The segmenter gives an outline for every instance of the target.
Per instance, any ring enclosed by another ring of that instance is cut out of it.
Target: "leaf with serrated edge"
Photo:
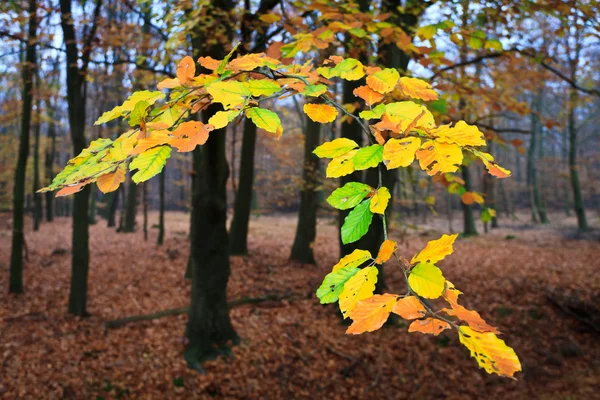
[[[384,241],[380,247],[376,260],[377,265],[378,264],[382,264],[387,261],[388,261],[391,256],[394,252],[396,250],[397,246],[396,242],[393,241],[388,239]]]
[[[372,213],[384,214],[391,196],[389,191],[386,187],[382,187],[377,189],[375,193],[370,200],[370,209]]]
[[[327,198],[327,202],[332,206],[338,209],[343,210],[355,207],[358,204],[373,190],[369,185],[357,182],[347,182],[344,186],[333,191],[331,195]]]
[[[472,357],[476,359],[480,367],[484,369],[490,374],[494,373],[502,376],[513,377],[515,372],[521,371],[521,365],[518,357],[512,348],[506,345],[504,341],[500,339],[493,333],[483,333],[477,332],[470,328],[462,325],[459,329],[459,336],[460,342],[468,348]]]
[[[326,169],[326,177],[331,178],[336,178],[347,175],[355,171],[354,166],[352,159],[357,152],[357,150],[353,150],[341,156],[333,158],[329,163]]]
[[[452,327],[448,322],[439,319],[433,318],[427,318],[420,320],[416,320],[412,322],[408,329],[408,333],[417,332],[427,334],[431,334],[435,336],[439,335],[443,331]]]
[[[369,298],[359,301],[349,314],[350,318],[353,320],[353,324],[347,329],[346,334],[360,334],[366,332],[371,332],[381,328],[388,318],[398,298],[398,295],[388,294],[376,295]]]
[[[339,296],[343,289],[345,283],[361,269],[350,266],[346,267],[340,268],[326,275],[321,285],[317,290],[316,294],[319,299],[321,304],[325,304],[332,303],[338,300]]]
[[[375,289],[375,285],[377,281],[378,270],[374,265],[363,269],[350,278],[345,284],[343,289],[339,297],[339,303],[340,309],[344,318],[347,318],[358,301],[371,297]]]
[[[316,148],[313,152],[317,157],[322,158],[333,158],[341,156],[358,147],[358,144],[354,141],[350,139],[344,138],[337,138],[332,141],[324,143]]]
[[[167,160],[170,156],[171,150],[170,146],[162,146],[153,148],[135,157],[130,164],[130,171],[137,169],[137,172],[130,178],[136,183],[144,182],[161,172]]]
[[[358,150],[356,154],[352,160],[355,170],[363,170],[376,167],[382,160],[384,147],[378,144],[374,144],[374,145],[363,147]]]
[[[426,315],[426,310],[422,304],[416,296],[408,296],[398,300],[391,311],[403,318],[408,320],[421,318]]]
[[[350,267],[358,267],[362,264],[367,261],[372,260],[372,257],[369,251],[365,250],[355,249],[351,254],[347,255],[338,261],[340,262],[333,266],[332,272],[337,270],[341,268]]]
[[[370,200],[364,200],[347,215],[341,229],[342,244],[346,244],[354,242],[358,240],[367,233],[370,224],[372,220],[372,213],[369,208]]]
[[[435,263],[442,260],[447,256],[453,253],[453,245],[459,234],[448,235],[444,234],[440,239],[429,241],[425,248],[412,258],[411,264],[422,262],[426,262]]]

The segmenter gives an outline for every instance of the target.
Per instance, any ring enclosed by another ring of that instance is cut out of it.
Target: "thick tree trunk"
[[[142,188],[142,194],[143,216],[143,228],[144,240],[147,241],[148,239],[148,204],[147,193],[148,189],[147,186],[147,182],[144,182]]]
[[[313,154],[313,150],[320,144],[320,138],[321,124],[308,119],[307,124],[307,128],[305,133],[304,154],[303,179],[303,186],[300,193],[300,206],[297,227],[295,237],[292,248],[290,259],[296,261],[306,264],[315,264],[313,247],[316,236],[316,221],[318,205],[318,195],[317,190],[320,184],[320,165],[319,158]]]
[[[97,204],[97,191],[98,193],[97,187],[95,184],[91,184],[90,187],[90,202],[88,214],[88,222],[91,226],[92,225],[96,224]]]
[[[29,152],[29,136],[32,108],[32,94],[36,57],[35,41],[37,32],[37,0],[29,0],[29,16],[28,37],[25,62],[22,72],[23,87],[22,98],[21,133],[17,162],[14,179],[13,204],[13,219],[9,289],[9,293],[23,293],[23,276],[24,222],[25,183],[27,160]]]
[[[166,169],[166,165],[159,177],[159,213],[158,230],[157,245],[161,245],[164,243],[165,227],[164,215],[165,211],[165,189]]]
[[[246,118],[244,122],[244,126],[241,151],[241,158],[239,172],[239,181],[237,193],[235,199],[233,220],[230,227],[231,245],[231,255],[245,255],[248,253],[247,242],[248,230],[253,194],[254,166],[254,161],[256,137],[257,129],[255,125],[250,119]]]
[[[195,171],[194,177],[195,181],[192,206],[194,231],[192,238],[192,266],[191,299],[186,330],[187,344],[185,351],[185,358],[190,368],[202,371],[201,363],[205,360],[213,358],[228,351],[228,346],[239,343],[239,338],[231,323],[227,301],[227,285],[230,273],[229,244],[227,229],[227,181],[229,169],[226,157],[226,128],[212,131],[204,146],[201,162],[201,169]],[[207,17],[215,21],[213,27],[231,32],[228,12],[235,6],[232,1],[220,0],[212,3],[211,8],[207,9]],[[221,44],[208,45],[204,37],[198,34],[192,41],[196,59],[200,56],[211,56],[216,59],[222,59],[225,55],[225,47]],[[202,113],[202,120],[206,121],[223,107],[219,105],[212,105]]]
[[[85,131],[86,101],[85,92],[87,67],[91,50],[91,44],[95,34],[100,12],[102,0],[96,0],[92,26],[87,34],[81,58],[81,69],[79,65],[79,51],[72,17],[71,0],[60,0],[61,22],[66,50],[66,70],[68,113],[74,155],[78,155],[86,146]],[[88,315],[86,308],[89,260],[88,208],[89,202],[90,186],[86,185],[83,190],[74,195],[73,206],[72,261],[72,271],[68,309],[69,313],[82,317]]]
[[[476,228],[475,221],[472,206],[461,202],[463,209],[463,236],[467,237],[470,236],[474,236],[479,235]],[[461,167],[463,180],[466,182],[464,184],[466,191],[472,191],[470,172],[467,166]]]

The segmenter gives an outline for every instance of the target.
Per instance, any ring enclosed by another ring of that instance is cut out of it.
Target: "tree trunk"
[[[51,182],[54,176],[53,168],[56,151],[56,123],[55,119],[54,105],[49,107],[48,112],[50,120],[48,127],[48,136],[49,142],[47,145],[45,159],[45,176],[47,184]],[[54,217],[54,193],[49,191],[45,193],[46,217],[47,222],[52,222]]]
[[[107,227],[115,227],[116,223],[116,213],[118,206],[120,194],[122,190],[122,186],[118,186],[120,187],[114,192],[109,193],[110,199],[107,214]]]
[[[196,170],[194,176],[195,182],[192,206],[194,230],[192,237],[192,271],[191,298],[186,335],[188,341],[185,351],[185,357],[188,367],[202,372],[201,362],[213,358],[228,351],[228,345],[239,343],[239,338],[231,323],[227,301],[227,285],[230,273],[229,244],[227,229],[227,181],[229,169],[226,157],[226,128],[212,131],[204,146],[200,170]],[[230,24],[228,13],[234,6],[233,2],[225,0],[213,2],[211,8],[207,9],[207,18],[214,21],[214,27],[227,28]],[[225,56],[225,48],[222,43],[209,45],[201,35],[197,35],[192,41],[196,60],[200,55],[221,59]],[[202,118],[205,122],[218,111],[222,110],[221,105],[212,105],[202,113]]]
[[[536,154],[536,141],[539,122],[539,119],[536,114],[535,106],[531,113],[531,131],[530,140],[527,157],[527,189],[529,200],[532,222],[537,224],[539,222],[537,217],[538,213],[536,190],[537,185],[536,176],[535,158]]]
[[[32,97],[33,81],[36,59],[36,52],[35,43],[37,31],[37,5],[36,0],[29,0],[29,21],[25,63],[22,70],[23,90],[22,95],[21,136],[19,146],[19,151],[14,179],[13,206],[13,219],[9,289],[9,293],[23,293],[23,278],[24,218],[25,183],[27,160],[29,152],[29,135],[32,107]]]
[[[147,186],[147,182],[143,182],[142,193],[143,215],[143,228],[144,240],[147,241],[148,239],[148,213]]]
[[[319,158],[313,154],[313,150],[320,144],[320,138],[321,124],[308,119],[307,124],[307,128],[305,133],[304,154],[303,179],[303,186],[300,193],[300,206],[296,232],[294,242],[292,247],[290,259],[305,264],[315,264],[315,260],[313,251],[313,247],[316,236],[316,222],[318,203],[318,195],[317,191],[320,184],[320,165]]]
[[[257,129],[255,125],[250,119],[246,118],[244,122],[244,126],[241,151],[241,156],[239,172],[239,180],[237,193],[235,199],[233,220],[230,227],[231,245],[231,255],[244,255],[248,254],[247,243],[248,229],[253,195],[254,163],[256,137]]]
[[[88,222],[91,226],[92,225],[96,224],[97,202],[97,194],[98,190],[96,185],[92,183],[91,185],[90,183],[90,202],[88,214]]]
[[[165,189],[166,169],[166,165],[159,177],[159,211],[158,232],[157,245],[161,246],[164,243],[165,227],[164,215],[165,211]]]
[[[92,44],[100,14],[102,0],[96,0],[92,26],[84,39],[85,43],[81,58],[81,67],[78,66],[80,60],[75,31],[73,24],[71,6],[71,0],[60,0],[61,22],[66,50],[66,74],[68,109],[69,122],[74,155],[78,155],[86,146],[85,132],[86,74]],[[89,202],[90,186],[86,185],[83,190],[74,195],[73,206],[72,261],[72,271],[68,309],[69,313],[82,317],[88,315],[86,308],[89,260],[88,208]]]
[[[463,236],[467,237],[470,236],[474,236],[478,235],[476,228],[474,216],[472,206],[468,205],[461,201],[463,209]],[[462,176],[465,183],[464,185],[467,192],[472,190],[471,183],[471,179],[469,170],[467,166],[461,166]]]
[[[576,89],[571,89],[568,110],[569,148],[568,161],[573,198],[574,211],[577,217],[578,229],[583,232],[589,230],[588,226],[579,178],[577,162],[577,132],[575,115],[575,111],[578,95]]]
[[[36,119],[34,133],[33,167],[33,185],[32,189],[33,199],[33,230],[38,232],[42,219],[42,194],[36,192],[40,189],[40,159],[39,155],[40,147],[41,119],[42,116],[41,111],[41,102],[39,97],[40,81],[38,74],[36,74],[36,97],[37,95],[36,104]]]
[[[130,176],[127,190],[127,194],[125,207],[124,212],[124,223],[123,227],[122,232],[127,233],[135,232],[136,228],[137,201],[137,186]]]

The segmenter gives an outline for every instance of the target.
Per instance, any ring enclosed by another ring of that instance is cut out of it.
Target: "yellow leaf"
[[[236,81],[218,81],[211,84],[207,87],[207,91],[213,98],[213,102],[222,103],[225,109],[229,109],[244,103],[245,99],[250,96],[250,90],[244,83]]]
[[[370,201],[370,209],[372,213],[384,214],[389,201],[391,197],[389,190],[385,187],[378,188]]]
[[[517,355],[512,348],[508,347],[503,340],[499,339],[495,334],[490,332],[486,333],[477,332],[469,327],[461,326],[459,329],[459,336],[460,342],[468,348],[472,357],[476,359],[480,367],[484,369],[490,374],[494,373],[502,376],[513,377],[515,372],[521,371],[521,365]]]
[[[387,320],[391,311],[396,303],[398,296],[390,294],[384,294],[382,295],[375,295],[369,298],[359,301],[349,314],[350,318],[354,321],[351,326],[347,329],[346,334],[360,334],[366,332],[371,332],[380,328]]]
[[[371,75],[367,76],[366,81],[367,85],[372,89],[377,92],[383,94],[387,93],[393,90],[397,83],[400,77],[398,71],[392,68],[386,68]]]
[[[426,310],[423,305],[416,296],[408,296],[398,300],[398,301],[394,306],[392,310],[395,314],[400,315],[402,318],[410,320],[424,317],[426,314]]]
[[[214,126],[215,129],[219,129],[223,128],[230,122],[238,115],[240,114],[240,111],[235,110],[231,111],[218,111],[209,119],[208,123]]]
[[[436,263],[444,259],[448,255],[453,254],[453,245],[459,234],[448,235],[444,234],[440,239],[429,241],[425,248],[412,258],[411,264],[422,262]]]
[[[108,193],[117,190],[121,183],[125,181],[126,167],[124,163],[119,165],[115,171],[98,177],[96,182],[98,189],[104,193]]]
[[[372,259],[372,256],[370,252],[366,250],[355,249],[352,253],[346,256],[339,260],[337,264],[333,266],[332,272],[333,272],[341,268],[348,267],[357,267],[367,261]]]
[[[408,167],[414,160],[416,151],[418,150],[421,144],[421,140],[419,138],[411,137],[400,139],[390,139],[384,144],[383,161],[388,170],[400,167]]]
[[[181,81],[177,78],[167,78],[157,84],[157,89],[161,90],[174,88],[178,86],[181,86]]]
[[[427,334],[432,334],[435,336],[439,335],[443,331],[451,328],[450,324],[446,322],[439,319],[433,318],[425,318],[427,319],[413,321],[409,327],[408,330],[409,333],[416,332]]]
[[[511,175],[510,171],[498,165],[494,160],[493,156],[488,153],[472,149],[473,154],[480,158],[486,167],[486,168],[490,174],[498,178],[505,178]]]
[[[259,17],[260,20],[266,23],[272,23],[277,22],[281,20],[281,16],[277,14],[271,13],[266,13],[268,14],[264,14]]]
[[[308,103],[303,106],[304,111],[309,118],[315,122],[323,123],[327,123],[332,122],[337,118],[338,112],[336,108],[330,105],[322,104]]]
[[[375,289],[375,285],[377,281],[378,270],[374,265],[361,270],[349,279],[345,284],[342,292],[339,297],[339,306],[344,318],[348,318],[349,314],[356,305],[358,301],[371,297]]]
[[[190,56],[186,56],[178,63],[176,71],[176,75],[182,85],[184,85],[190,81],[192,81],[194,77],[196,68],[193,60]]]
[[[483,134],[475,125],[469,125],[463,121],[459,121],[454,127],[450,127],[450,125],[443,125],[435,129],[430,132],[431,136],[436,137],[438,142],[450,143],[454,143],[460,146],[485,146],[486,144]]]
[[[344,138],[337,138],[332,141],[324,143],[316,148],[313,152],[316,155],[320,158],[335,158],[341,156],[358,147],[358,144],[354,141],[350,139]]]
[[[332,159],[328,165],[326,171],[326,177],[331,178],[336,178],[347,175],[351,173],[355,170],[354,166],[352,162],[352,158],[357,152],[357,150],[353,150],[341,156]]]
[[[406,96],[411,98],[420,99],[426,101],[430,101],[438,99],[438,94],[432,89],[430,84],[420,79],[407,77],[402,77],[399,81],[400,91]]]
[[[408,282],[411,289],[417,294],[422,297],[432,299],[438,298],[444,292],[445,284],[445,279],[440,269],[434,265],[430,263],[421,262],[412,269],[408,278]]]
[[[380,247],[377,257],[375,262],[378,264],[382,264],[387,261],[388,261],[391,256],[394,252],[396,250],[397,246],[396,242],[395,242],[391,240],[385,240]]]
[[[456,172],[462,163],[463,157],[462,151],[458,145],[429,140],[422,144],[421,148],[416,152],[416,156],[419,161],[420,167],[427,172],[428,175],[432,176],[440,172]]]
[[[416,127],[433,128],[435,125],[435,121],[432,113],[424,106],[411,101],[401,101],[403,102],[398,102],[386,104],[385,109],[385,113],[391,123],[397,124],[396,130],[399,132],[404,132],[410,127]]]

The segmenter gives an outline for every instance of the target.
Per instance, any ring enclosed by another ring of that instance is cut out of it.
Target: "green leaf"
[[[359,149],[355,156],[352,159],[356,171],[357,170],[363,170],[376,167],[383,159],[383,146],[377,144],[372,145],[364,147]]]
[[[252,96],[257,97],[262,95],[269,96],[281,90],[281,87],[274,81],[267,79],[260,79],[256,80],[249,80],[245,82]]]
[[[349,213],[346,217],[343,225],[341,229],[341,234],[342,244],[354,243],[366,234],[371,223],[373,214],[370,210],[370,200],[364,200]]]
[[[335,67],[330,70],[333,76],[337,76],[343,79],[351,81],[358,80],[364,76],[364,67],[362,63],[356,59],[352,58],[347,58],[338,63]]]
[[[340,268],[326,275],[321,285],[317,290],[316,294],[319,299],[321,304],[325,304],[332,303],[338,300],[339,296],[343,289],[345,283],[353,276],[361,270],[359,268],[348,266],[349,267]]]
[[[498,51],[502,51],[503,49],[502,43],[499,40],[495,39],[488,39],[486,42],[484,47],[487,49],[490,49]]]
[[[302,93],[303,95],[308,96],[317,97],[326,92],[327,90],[327,86],[323,84],[318,84],[314,85],[311,85],[307,86],[305,90]]]
[[[439,113],[440,114],[447,114],[448,112],[448,102],[444,99],[439,99],[428,103],[428,107],[433,110]]]
[[[445,285],[445,278],[444,278],[441,270],[433,264],[425,262],[421,262],[412,269],[408,278],[408,282],[412,290],[420,296],[425,298],[434,299],[442,295]]]
[[[147,101],[142,101],[137,103],[130,115],[129,122],[129,126],[133,127],[139,125],[146,117],[148,112],[148,108],[151,107]]]
[[[327,198],[327,202],[333,207],[341,210],[345,210],[354,207],[360,203],[372,190],[371,186],[357,182],[348,182],[343,186],[333,191],[331,195]]]
[[[265,130],[272,133],[281,134],[282,130],[281,122],[279,116],[274,112],[269,110],[256,107],[245,110],[246,117],[250,118],[257,127]]]
[[[136,183],[144,182],[161,172],[167,160],[170,156],[171,150],[170,146],[160,146],[148,150],[136,156],[130,164],[130,171],[137,169],[138,171],[132,176],[132,180]]]
[[[338,138],[330,142],[327,142],[317,147],[313,152],[316,155],[320,158],[333,158],[341,156],[359,146],[355,141],[345,138]]]
[[[215,72],[220,75],[225,71],[226,66],[233,54],[237,49],[241,42],[238,42],[231,50],[224,59],[223,59],[218,67]]]
[[[371,110],[365,110],[360,112],[359,114],[360,118],[367,119],[367,120],[372,119],[380,119],[385,111],[385,104],[379,104]]]
[[[148,103],[148,105],[153,105],[157,101],[165,97],[164,93],[160,91],[138,91],[131,94],[127,100],[120,106],[118,106],[109,111],[103,113],[96,121],[93,125],[100,125],[133,111],[136,105],[140,102],[144,101]]]

